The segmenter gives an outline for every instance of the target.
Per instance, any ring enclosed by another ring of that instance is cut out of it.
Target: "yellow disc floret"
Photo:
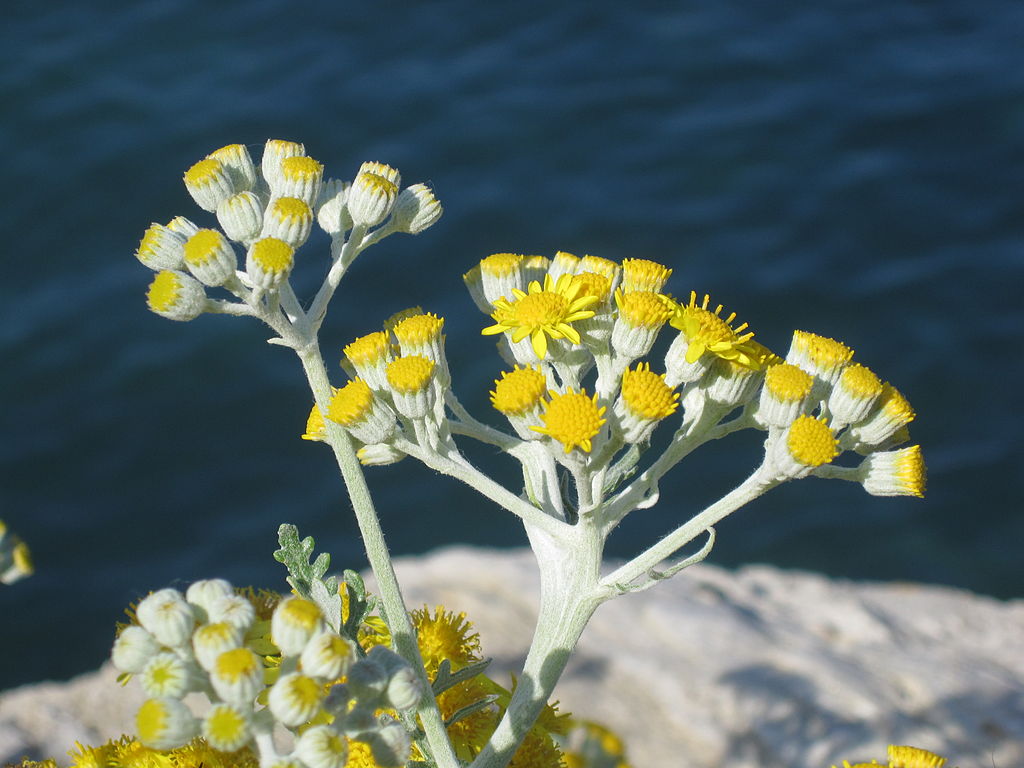
[[[254,243],[252,250],[252,257],[266,273],[281,273],[289,271],[292,267],[294,250],[290,245],[277,238],[264,238]]]
[[[795,365],[783,363],[769,366],[765,373],[765,388],[778,400],[782,402],[795,402],[803,400],[810,395],[813,382],[813,377]]]
[[[707,351],[721,358],[734,361],[742,365],[756,368],[758,364],[747,343],[751,340],[754,334],[747,330],[747,323],[732,327],[736,317],[736,313],[730,313],[726,318],[721,317],[722,305],[718,305],[714,311],[709,310],[710,297],[705,295],[702,302],[698,304],[696,292],[691,292],[689,303],[676,305],[669,324],[686,336],[688,343],[685,359],[687,363],[694,363]]]
[[[502,378],[495,381],[495,389],[490,393],[492,406],[500,412],[507,415],[520,415],[532,410],[540,404],[547,389],[547,384],[544,374],[537,368],[530,366],[522,368],[516,367],[512,372],[502,372]]]
[[[882,409],[885,415],[893,422],[906,425],[913,421],[916,415],[908,400],[894,387],[887,383],[883,385],[882,400]]]
[[[521,267],[524,260],[524,256],[518,254],[508,253],[497,253],[489,256],[481,260],[479,265],[482,272],[495,277],[503,277],[515,274]]]
[[[207,158],[196,163],[185,172],[184,177],[185,183],[190,186],[204,186],[213,182],[219,178],[225,171],[224,166],[217,159]]]
[[[622,260],[622,288],[623,292],[642,291],[657,293],[661,291],[671,274],[672,270],[658,263],[644,259],[627,259]]]
[[[171,311],[179,299],[182,286],[180,276],[171,270],[163,270],[158,272],[149,287],[147,293],[147,304],[151,310],[158,313]]]
[[[344,426],[351,426],[365,420],[372,410],[374,396],[371,390],[364,380],[357,377],[335,392],[331,399],[328,407],[327,418]]]
[[[270,210],[271,215],[284,222],[304,222],[312,219],[312,212],[308,204],[300,199],[292,197],[281,197],[274,200]],[[290,159],[304,160],[310,158],[292,158]]]
[[[911,746],[905,746],[889,745],[888,750],[890,768],[941,768],[946,762],[946,758],[926,750]]]
[[[217,658],[214,665],[215,673],[226,680],[234,682],[251,676],[261,669],[260,659],[248,648],[242,647],[223,652]]]
[[[311,409],[306,424],[305,431],[301,436],[302,439],[322,442],[326,440],[326,429],[323,415],[318,406],[314,404]]]
[[[619,312],[619,318],[627,323],[630,327],[647,329],[651,330],[660,328],[669,318],[672,314],[672,309],[663,295],[650,291],[637,290],[626,292],[620,288],[615,295],[615,299]]]
[[[597,297],[598,301],[602,303],[607,300],[610,294],[612,279],[606,275],[597,272],[585,271],[577,274],[572,277],[572,282],[579,290],[579,295],[589,295]]]
[[[390,349],[390,344],[387,334],[381,331],[372,333],[358,338],[343,348],[343,352],[352,364],[356,366],[365,365],[373,365],[380,362],[386,358]]]
[[[396,391],[403,394],[412,394],[424,391],[430,382],[436,364],[430,359],[420,355],[412,355],[398,358],[393,361],[387,366],[386,375],[389,385]]]
[[[592,440],[599,432],[606,419],[602,418],[607,408],[597,406],[597,394],[590,398],[583,389],[578,393],[570,389],[565,393],[550,392],[551,397],[541,418],[545,426],[541,427],[531,426],[530,429],[553,438],[563,445],[566,454],[578,446],[585,452],[590,452],[592,448]]]
[[[790,427],[787,439],[787,446],[791,455],[799,464],[810,467],[818,467],[831,461],[838,453],[837,441],[827,424],[823,421],[807,415],[803,415],[797,418]]]
[[[203,265],[210,261],[224,246],[224,236],[218,231],[211,229],[200,229],[187,240],[184,246],[184,260],[191,265]]]
[[[578,274],[589,272],[604,276],[610,282],[614,281],[620,270],[619,264],[611,260],[589,255],[585,255],[580,261]]]
[[[878,376],[868,368],[859,364],[853,364],[845,367],[840,377],[840,384],[850,395],[860,398],[867,398],[876,397],[882,393],[883,385]]]
[[[393,332],[402,346],[419,347],[430,344],[439,338],[445,320],[431,313],[426,313],[412,316],[404,319],[394,326]]]
[[[830,371],[846,364],[852,358],[854,351],[839,341],[809,332],[797,330],[793,333],[792,350],[808,362],[815,371]]]
[[[281,162],[281,171],[282,175],[285,179],[298,181],[308,181],[319,177],[322,173],[324,166],[314,159],[307,156],[299,155],[284,158]]]
[[[538,358],[546,357],[549,336],[554,339],[566,339],[573,344],[580,344],[580,334],[570,323],[593,317],[595,313],[589,308],[598,301],[598,297],[581,293],[581,285],[573,283],[572,275],[563,275],[556,281],[546,274],[543,285],[537,281],[530,282],[526,293],[517,289],[513,290],[514,300],[500,299],[494,303],[495,311],[492,316],[496,324],[481,330],[482,335],[492,335],[510,331],[512,343],[517,343],[528,337]]]
[[[622,376],[621,392],[623,399],[633,414],[644,420],[655,421],[665,418],[674,412],[678,406],[679,394],[674,392],[665,382],[664,375],[654,374],[647,363],[641,363],[634,369],[627,369]]]
[[[479,635],[468,620],[464,612],[456,613],[448,611],[442,606],[435,606],[433,613],[426,607],[412,611],[411,616],[416,632],[417,641],[427,673],[431,678],[435,677],[441,662],[446,659],[450,661],[452,671],[456,671],[472,663],[481,659]]]
[[[919,445],[914,445],[897,452],[893,475],[896,484],[903,494],[923,498],[926,490],[926,467],[923,455]]]

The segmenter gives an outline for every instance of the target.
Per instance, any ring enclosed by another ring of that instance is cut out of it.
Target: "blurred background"
[[[795,327],[842,339],[869,366],[904,392],[919,413],[911,437],[923,446],[931,473],[928,499],[876,499],[854,484],[809,479],[776,490],[722,523],[712,562],[729,567],[759,561],[847,578],[933,582],[1009,599],[1022,593],[1020,390],[1024,271],[1024,5],[1016,0],[666,3],[291,2],[168,0],[42,4],[8,0],[0,33],[1,194],[0,367],[0,516],[33,547],[38,573],[0,592],[3,641],[0,688],[87,671],[104,661],[122,608],[151,589],[210,576],[284,589],[284,571],[272,558],[279,522],[293,521],[343,568],[366,564],[330,451],[299,439],[311,403],[296,359],[253,320],[216,316],[178,325],[147,312],[144,296],[151,274],[132,255],[147,225],[183,214],[207,224],[180,182],[187,167],[224,143],[247,143],[256,156],[267,137],[301,140],[332,176],[350,178],[364,159],[398,166],[406,183],[430,181],[447,213],[422,236],[392,236],[359,259],[336,298],[321,339],[332,369],[343,345],[412,303],[444,316],[456,391],[473,412],[495,423],[486,395],[502,366],[460,279],[466,268],[492,252],[644,257],[673,266],[672,293],[707,292],[750,323],[760,341],[783,353]],[[454,542],[506,547],[526,544],[516,520],[471,491],[408,462],[368,472],[393,552],[412,555]],[[632,516],[612,542],[611,556],[629,556],[741,480],[760,457],[760,435],[745,432],[700,451],[668,478],[658,507]],[[311,296],[323,272],[325,238],[300,251],[298,294]],[[512,468],[486,451],[473,458],[515,483]]]

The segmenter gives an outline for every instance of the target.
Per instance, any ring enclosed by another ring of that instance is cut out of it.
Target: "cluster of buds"
[[[32,574],[34,570],[30,550],[23,540],[9,529],[4,521],[0,518],[0,584],[11,584]]]
[[[325,415],[314,405],[307,425],[305,439],[324,440],[324,417],[345,427],[362,445],[357,454],[367,466],[392,463],[404,456],[401,446],[402,440],[411,440],[436,450],[443,444],[453,448],[445,414],[445,394],[451,383],[444,351],[443,318],[414,308],[397,314],[385,322],[384,329],[360,337],[345,346],[343,365],[351,375],[349,382],[334,391]]]
[[[260,315],[274,307],[280,293],[292,320],[299,308],[287,305],[290,291],[287,287],[297,250],[309,239],[315,223],[331,237],[335,276],[326,282],[336,286],[338,274],[361,249],[394,232],[417,234],[435,223],[443,210],[427,185],[417,183],[402,190],[400,172],[383,163],[364,162],[351,182],[324,177],[322,164],[307,155],[303,145],[292,141],[269,140],[257,166],[245,145],[233,144],[215,150],[184,173],[184,185],[198,206],[215,216],[219,227],[204,228],[179,215],[166,224],[153,223],[147,230],[135,255],[156,274],[147,294],[148,306],[153,312],[173,320],[189,321],[205,311]],[[219,303],[207,297],[207,290],[221,287],[242,301]],[[239,269],[239,251],[244,255],[244,269]]]
[[[344,768],[352,741],[367,745],[379,766],[404,766],[410,753],[410,736],[394,715],[415,710],[424,692],[412,668],[390,649],[380,646],[362,658],[353,643],[326,625],[320,609],[311,601],[292,595],[279,600],[268,618],[261,615],[254,603],[223,579],[196,581],[184,594],[168,587],[141,599],[135,611],[138,622],[123,628],[113,646],[112,659],[116,668],[137,677],[147,697],[135,719],[140,743],[157,750],[177,749],[199,734],[212,748],[229,753],[247,746],[256,748],[262,765],[286,768]],[[294,734],[290,752],[280,754],[273,733],[280,726]],[[198,716],[184,699],[190,693],[205,694],[211,704]]]

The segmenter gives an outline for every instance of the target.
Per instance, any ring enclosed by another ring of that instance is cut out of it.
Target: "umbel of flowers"
[[[541,713],[588,619],[602,602],[648,587],[705,558],[714,544],[716,522],[781,483],[812,476],[857,482],[871,494],[923,496],[926,471],[919,446],[903,447],[914,412],[899,390],[857,361],[844,343],[802,329],[794,332],[787,349],[776,355],[734,314],[695,290],[678,299],[666,289],[673,270],[655,261],[555,254],[553,258],[502,253],[485,257],[463,276],[474,302],[489,318],[480,332],[495,339],[506,368],[497,368],[490,401],[508,430],[471,416],[458,399],[445,350],[444,318],[416,307],[399,313],[345,345],[341,362],[348,379],[331,383],[316,337],[341,278],[360,251],[394,232],[420,233],[438,219],[442,207],[423,184],[401,189],[399,171],[379,163],[365,163],[350,182],[323,178],[323,169],[298,143],[268,141],[258,168],[240,144],[217,150],[185,172],[185,185],[201,208],[215,215],[220,228],[202,228],[180,217],[148,229],[136,256],[157,273],[148,293],[149,308],[170,319],[189,320],[206,311],[258,317],[276,332],[271,341],[296,351],[315,399],[303,438],[328,443],[338,461],[380,589],[383,612],[396,652],[410,664],[423,687],[435,684],[423,664],[361,467],[393,464],[408,455],[471,486],[522,521],[541,573],[540,613],[527,660],[503,716],[472,762],[473,768],[500,768],[507,765]],[[628,514],[656,505],[663,475],[700,446],[743,430],[755,431],[763,442],[763,456],[744,481],[705,509],[685,509],[687,499],[673,499],[674,530],[611,572],[602,568],[605,541]],[[330,258],[322,286],[307,307],[300,304],[288,280],[315,221],[331,238]],[[424,696],[417,707],[429,760],[441,768],[460,765],[434,697]],[[476,468],[465,453],[468,439],[502,451],[522,466],[523,488],[507,488]],[[172,723],[177,704],[154,713]],[[210,298],[214,289],[230,293],[235,300]],[[703,535],[698,552],[678,555]]]

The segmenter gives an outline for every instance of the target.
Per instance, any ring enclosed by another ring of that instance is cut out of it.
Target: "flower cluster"
[[[261,616],[255,603],[221,579],[194,582],[184,595],[175,589],[161,589],[140,601],[135,612],[138,623],[124,627],[115,641],[111,657],[116,668],[137,678],[148,698],[137,712],[136,725],[139,742],[153,750],[177,749],[199,735],[214,749],[230,753],[248,746],[259,751],[262,765],[296,768],[343,768],[352,743],[361,742],[379,766],[405,766],[411,747],[406,728],[392,716],[378,712],[412,712],[424,693],[411,667],[387,647],[377,647],[361,658],[352,642],[327,626],[317,605],[294,595],[279,600],[269,616]],[[293,748],[281,755],[272,735],[275,727],[289,729],[295,736]],[[183,699],[192,692],[204,693],[212,704],[200,717]]]
[[[508,421],[518,440],[483,427],[464,412],[452,392],[444,349],[443,318],[414,309],[388,320],[382,329],[358,338],[343,349],[352,379],[336,391],[326,415],[314,407],[304,438],[323,439],[323,416],[343,426],[364,446],[359,453],[364,464],[388,464],[411,452],[440,469],[438,456],[459,456],[451,435],[460,432],[494,443],[523,459],[533,498],[542,500],[554,460],[592,488],[578,496],[593,508],[627,475],[635,456],[647,449],[656,428],[675,414],[679,422],[670,451],[679,452],[682,438],[693,444],[745,427],[767,432],[761,478],[766,485],[813,474],[859,481],[871,494],[923,496],[925,483],[924,464],[919,446],[898,448],[914,415],[904,396],[866,367],[852,361],[853,351],[839,341],[796,330],[784,359],[754,340],[748,325],[694,292],[683,302],[663,292],[672,270],[649,260],[627,259],[621,263],[560,252],[553,259],[504,253],[487,256],[464,277],[477,304],[495,320],[481,333],[499,336],[499,352],[512,367],[495,380],[490,402]],[[649,359],[661,329],[675,331],[664,355]],[[840,466],[833,461],[846,450],[865,456],[854,466]],[[553,494],[548,494],[549,514],[569,519]],[[542,444],[551,456],[543,458],[519,445],[532,442]]]
[[[288,318],[294,322],[302,313],[288,284],[297,251],[309,238],[315,223],[331,237],[334,257],[329,275],[315,305],[321,313],[341,274],[360,250],[394,232],[417,234],[436,222],[443,210],[428,186],[419,183],[402,189],[399,171],[377,161],[364,163],[351,181],[323,177],[323,165],[308,155],[302,143],[272,139],[266,143],[258,166],[244,145],[232,144],[214,151],[185,171],[185,187],[198,206],[215,216],[219,227],[205,228],[179,215],[166,224],[154,223],[146,230],[135,256],[156,273],[146,296],[149,309],[168,319],[188,321],[205,312],[252,314],[265,318],[276,313],[278,302],[283,302]],[[206,290],[221,287],[242,301],[219,302],[208,298]],[[239,270],[239,250],[245,257]]]
[[[34,573],[34,568],[29,547],[18,535],[9,530],[5,522],[0,518],[0,584],[11,584]]]

